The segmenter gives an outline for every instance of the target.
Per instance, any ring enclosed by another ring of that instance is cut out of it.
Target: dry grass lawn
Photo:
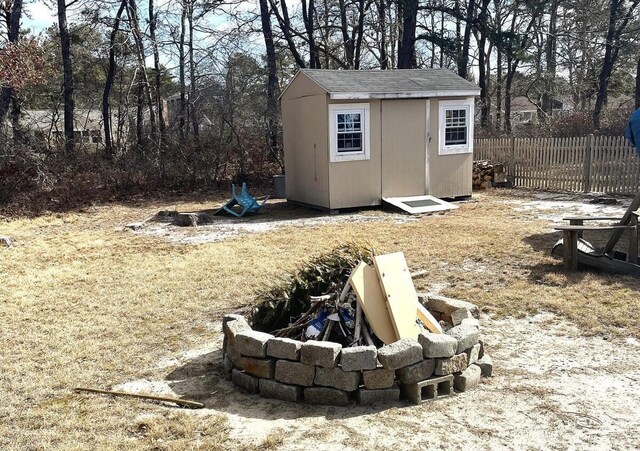
[[[262,233],[247,234],[218,243],[187,245],[121,230],[123,225],[176,205],[179,211],[211,208],[211,202],[187,201],[150,201],[137,204],[97,206],[84,211],[30,218],[6,219],[0,223],[0,235],[9,235],[16,244],[10,248],[0,248],[0,335],[3,345],[0,354],[0,449],[227,449],[239,445],[229,441],[227,418],[218,414],[188,412],[136,400],[73,393],[73,386],[108,387],[133,379],[163,380],[171,369],[159,363],[210,341],[215,333],[214,322],[225,313],[250,305],[255,290],[294,267],[310,255],[318,254],[346,241],[368,243],[379,253],[403,250],[412,270],[427,269],[429,276],[415,281],[419,290],[441,290],[443,294],[469,300],[496,314],[520,316],[543,310],[555,311],[577,324],[585,334],[640,337],[640,279],[592,272],[564,273],[561,263],[548,254],[558,235],[550,232],[549,222],[508,202],[524,198],[519,193],[495,193],[474,195],[474,202],[463,203],[458,210],[401,223],[383,219],[387,213],[376,211],[362,213],[380,217],[380,221],[334,223],[309,227],[283,227]],[[282,437],[274,436],[258,447],[277,449]],[[284,209],[273,208],[265,207],[264,216]]]

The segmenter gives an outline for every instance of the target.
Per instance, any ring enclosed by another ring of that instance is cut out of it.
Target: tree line
[[[153,0],[56,0],[56,24],[38,35],[26,28],[24,0],[9,0],[0,4],[0,144],[6,159],[20,149],[73,163],[83,154],[77,126],[80,115],[99,110],[101,135],[94,149],[108,166],[128,175],[127,183],[135,185],[151,171],[157,183],[195,183],[271,173],[283,170],[278,95],[298,68],[357,70],[445,67],[478,84],[481,93],[477,101],[478,125],[487,134],[512,134],[514,126],[511,108],[514,96],[525,97],[535,108],[540,128],[552,123],[558,98],[570,99],[574,112],[590,119],[583,125],[596,132],[606,127],[607,107],[612,98],[627,98],[625,114],[640,105],[640,0],[301,0],[297,3],[284,0],[259,0],[257,4],[234,0],[184,0],[160,4]],[[53,140],[33,137],[24,124],[25,112],[37,109],[55,112],[51,127],[59,127]]]

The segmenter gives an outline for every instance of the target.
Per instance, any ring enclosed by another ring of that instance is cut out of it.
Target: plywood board
[[[424,195],[422,196],[398,197],[384,197],[383,201],[399,208],[411,214],[429,213],[459,208],[453,204],[429,195]]]
[[[398,340],[397,336],[390,317],[386,304],[385,298],[381,289],[375,270],[365,263],[361,261],[353,271],[349,279],[349,282],[352,288],[368,322],[376,336],[386,344],[392,343]]]
[[[438,322],[428,310],[418,301],[417,306],[417,316],[420,321],[433,333],[437,333],[442,334],[443,330]]]
[[[406,261],[402,252],[377,256],[374,256],[373,261],[387,305],[395,332],[400,339],[408,338],[417,339],[419,331],[416,321],[417,317],[417,312],[416,308],[418,301],[417,295]]]

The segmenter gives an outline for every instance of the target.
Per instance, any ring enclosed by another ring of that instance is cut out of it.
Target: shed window
[[[467,144],[467,130],[468,126],[467,115],[467,109],[447,109],[445,112],[445,146],[458,145],[463,145]]]
[[[337,149],[338,153],[351,152],[358,152],[362,151],[362,113],[337,113]]]
[[[338,105],[329,105],[329,122],[330,144],[331,151],[330,156],[330,161],[334,162],[358,160],[364,160],[369,159],[369,104],[340,104]]]
[[[470,153],[473,149],[473,99],[462,99],[454,101],[440,101],[439,128],[439,154],[442,155],[464,153]]]

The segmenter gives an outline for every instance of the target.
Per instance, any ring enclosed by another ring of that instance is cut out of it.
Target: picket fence
[[[623,137],[590,136],[575,138],[516,138],[482,139],[474,140],[474,160],[490,160],[495,163],[505,163],[507,174],[514,177],[514,184],[520,187],[580,192],[600,192],[623,195],[634,195],[640,192],[640,159],[634,148],[629,145]]]

